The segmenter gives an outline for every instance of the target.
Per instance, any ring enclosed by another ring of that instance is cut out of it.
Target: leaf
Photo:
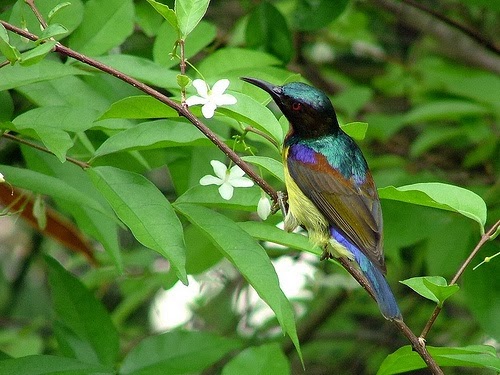
[[[270,306],[282,328],[289,336],[296,348],[301,359],[302,357],[296,331],[292,306],[280,288],[278,278],[270,260],[263,248],[234,222],[225,216],[209,209],[191,204],[181,203],[175,203],[174,207],[194,225],[207,235],[210,240],[239,271],[265,302]]]
[[[0,23],[0,53],[4,55],[11,64],[12,64],[19,60],[21,55],[17,49],[17,48],[10,44],[9,37],[7,31],[4,26]]]
[[[34,171],[5,165],[0,165],[0,169],[5,176],[6,180],[14,186],[26,189],[33,192],[47,195],[70,202],[76,205],[82,205],[97,211],[105,215],[109,218],[113,216],[97,201],[76,189],[60,179]]]
[[[218,190],[218,186],[213,185],[205,186],[197,185],[189,189],[176,200],[176,203],[194,203],[206,206],[248,211],[255,211],[258,201],[261,196],[261,192],[257,187],[243,188],[235,188],[233,197],[229,200],[226,200],[222,198]]]
[[[446,281],[443,277],[437,276],[428,276],[424,277],[416,277],[401,281],[400,282],[406,285],[422,296],[433,301],[437,303],[439,307],[442,307],[445,300],[454,294],[459,290],[459,286],[455,284],[451,285],[447,285]]]
[[[208,8],[209,0],[175,0],[175,13],[177,17],[180,31],[181,31],[181,38],[185,39],[188,35],[197,25],[201,20],[205,14]]]
[[[368,123],[362,122],[353,122],[342,125],[341,126],[342,130],[344,131],[351,137],[358,140],[363,140],[365,137],[366,133],[368,129]]]
[[[423,104],[406,113],[404,120],[407,123],[412,123],[430,121],[435,121],[449,119],[459,119],[466,116],[480,116],[488,113],[488,109],[482,105],[470,101],[462,100],[444,100],[440,101],[434,101]]]
[[[179,90],[176,81],[177,72],[166,68],[166,67],[148,59],[136,56],[121,54],[111,54],[113,55],[101,56],[97,60],[118,70],[123,73],[128,75],[138,80],[147,84],[173,90]]]
[[[267,241],[289,247],[290,249],[305,251],[317,255],[321,255],[321,250],[317,247],[312,246],[307,236],[295,233],[289,233],[275,226],[262,222],[249,221],[245,222],[239,222],[238,226],[244,230],[253,237],[262,241]]]
[[[433,128],[425,129],[411,145],[410,155],[413,157],[418,157],[420,156],[430,149],[437,146],[441,144],[445,144],[455,139],[460,139],[460,137],[464,137],[465,129],[461,128],[453,127],[440,127],[438,128]]]
[[[89,74],[72,66],[50,60],[42,60],[41,62],[33,66],[23,67],[19,65],[10,66],[6,66],[0,69],[0,91],[7,90],[32,83],[52,80],[70,75],[85,74]]]
[[[150,5],[176,30],[177,38],[179,38],[180,37],[180,33],[177,16],[174,10],[173,10],[166,5],[158,2],[154,0],[147,0]]]
[[[486,205],[482,198],[473,192],[463,188],[447,184],[439,183],[420,183],[399,187],[390,186],[378,189],[380,198],[387,199],[396,200],[450,211],[457,212],[479,223],[481,227],[481,233],[484,233],[484,226],[486,221],[487,213]]]
[[[43,29],[42,33],[39,36],[40,39],[46,39],[60,37],[65,35],[68,33],[68,29],[64,26],[60,24],[56,23],[54,24],[50,24],[47,28]],[[65,4],[70,5],[70,2]]]
[[[439,366],[450,366],[480,368],[488,368],[496,371],[500,371],[500,360],[497,356],[494,348],[486,345],[473,345],[464,347],[435,347],[427,346],[429,353],[436,361]],[[416,352],[412,350],[411,346],[403,346],[385,358],[376,375],[383,375],[398,374],[404,372],[425,368],[426,364]]]
[[[290,365],[279,344],[277,343],[271,343],[255,347],[250,347],[244,350],[236,356],[223,368],[222,375],[231,375],[235,374],[242,375],[268,374],[279,375],[286,375],[291,374],[291,370]]]
[[[89,362],[92,363],[93,355],[95,354],[103,365],[112,366],[114,365],[119,353],[119,340],[118,333],[112,322],[109,314],[100,301],[96,300],[92,293],[77,279],[62,267],[57,261],[50,257],[46,257],[46,261],[49,267],[49,282],[52,294],[53,304],[57,317],[64,325],[70,329],[81,339],[89,343],[94,353],[90,353]]]
[[[48,21],[50,24],[51,19],[62,9],[66,7],[71,5],[71,2],[64,2],[58,4],[53,8],[49,11],[48,16]]]
[[[134,18],[134,9],[132,0],[89,0],[85,5],[85,9],[83,21],[80,25],[71,35],[69,39],[69,47],[81,53],[92,56],[98,56],[123,43],[128,36],[133,32]]]
[[[252,126],[269,134],[278,144],[282,143],[284,135],[281,127],[277,119],[269,109],[247,95],[235,92],[230,92],[237,98],[237,103],[230,106],[217,108],[217,112],[224,114],[238,121]]]
[[[21,54],[21,58],[19,62],[22,66],[30,66],[36,64],[45,58],[46,55],[51,52],[57,42],[55,41],[50,41],[43,43],[28,51]]]
[[[331,0],[319,0],[315,1],[305,0],[299,0],[296,11],[294,13],[294,19],[296,27],[300,30],[307,31],[317,30],[318,29],[326,26],[343,13],[350,1],[345,0],[339,0],[335,2],[335,6],[332,6]]]
[[[176,330],[159,335],[148,337],[143,340],[131,350],[125,358],[120,369],[120,375],[159,374],[175,374],[202,373],[204,369],[221,359],[230,352],[241,347],[241,342],[236,339],[225,338],[206,332],[186,331]]]
[[[280,58],[285,63],[289,62],[293,54],[293,45],[290,31],[284,17],[277,8],[268,2],[262,2],[256,6],[250,15],[247,23],[245,37],[249,47],[255,49],[261,49]]]
[[[161,120],[145,122],[116,134],[105,141],[94,154],[94,158],[116,152],[120,152],[133,150],[162,148],[184,146],[207,146],[212,143],[197,129],[190,123],[182,119],[177,120]]]
[[[50,355],[32,355],[18,358],[2,360],[0,362],[0,375],[10,375],[14,374],[33,375],[65,374],[78,375],[92,374],[109,375],[114,375],[116,371],[111,367],[104,367],[97,364],[87,363],[81,362],[72,358],[61,357]]]
[[[141,95],[139,96],[133,96],[122,99],[112,104],[105,113],[101,114],[100,120],[112,118],[145,119],[154,118],[175,117],[179,115],[175,110],[154,98],[146,95]]]
[[[242,159],[247,162],[260,166],[268,171],[279,180],[284,183],[284,173],[283,164],[279,161],[276,160],[269,157],[261,156],[243,156]]]
[[[94,167],[87,170],[92,181],[109,203],[117,215],[131,230],[134,236],[140,243],[166,257],[170,262],[180,280],[187,285],[187,277],[185,267],[185,249],[182,226],[179,220],[167,199],[163,195],[151,182],[141,175],[109,166]]]

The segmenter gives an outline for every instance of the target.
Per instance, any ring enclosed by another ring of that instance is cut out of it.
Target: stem
[[[451,285],[456,283],[461,276],[484,244],[486,243],[495,232],[500,225],[500,220],[498,220],[486,233],[482,235],[480,240],[471,253],[468,257],[460,267],[455,275],[451,280],[449,284]],[[420,339],[424,340],[440,313],[443,307],[436,306],[432,314],[420,335]]]
[[[181,38],[178,43],[179,44],[180,52],[180,62],[179,67],[180,65],[180,71],[181,75],[185,75],[186,71],[185,49],[185,43],[184,39]],[[181,87],[181,102],[183,107],[187,109],[187,105],[185,104],[186,98],[186,92],[185,87]]]
[[[45,152],[49,154],[54,155],[54,153],[46,148],[26,140],[13,135],[8,133],[4,133],[3,132],[2,137],[9,139],[18,143],[26,145],[38,150]],[[90,165],[89,164],[73,158],[66,156],[66,160],[82,168],[82,169],[86,169],[90,167]]]
[[[31,9],[38,20],[40,24],[43,28],[44,30],[48,26],[42,15],[34,3],[34,0],[24,0],[25,2]]]
[[[222,141],[203,123],[186,108],[149,86],[121,72],[98,61],[75,51],[57,42],[55,48],[56,52],[72,58],[109,74],[137,88],[177,111],[179,115],[186,118],[195,126],[230,159],[237,165],[258,185],[271,197],[275,203],[278,199],[276,190],[270,185],[260,176],[229,147]],[[39,40],[37,36],[33,34],[4,21],[0,20],[0,22],[6,29],[33,41]]]

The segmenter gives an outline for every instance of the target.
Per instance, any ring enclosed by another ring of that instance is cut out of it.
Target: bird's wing
[[[368,170],[365,183],[357,186],[352,180],[348,179],[330,165],[323,155],[315,153],[316,163],[305,163],[293,158],[287,158],[287,165],[289,173],[299,188],[315,205],[328,221],[332,225],[344,235],[368,257],[382,272],[386,271],[383,253],[382,214],[378,195],[371,175]]]

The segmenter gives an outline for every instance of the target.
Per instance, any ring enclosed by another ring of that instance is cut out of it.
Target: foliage
[[[329,93],[343,129],[360,143],[377,183],[383,207],[388,278],[408,325],[415,330],[425,327],[434,307],[444,311],[426,331],[430,355],[451,374],[500,372],[499,345],[500,277],[495,225],[500,215],[500,100],[498,33],[499,8],[494,1],[474,0],[423,2],[422,8],[405,1],[373,0],[362,1],[294,0],[265,1],[183,0],[157,2],[153,0],[47,0],[36,2],[42,18],[37,18],[26,0],[10,1],[0,4],[0,178],[0,205],[1,305],[0,374],[157,374],[215,373],[238,374],[339,373],[394,374],[426,367],[402,335],[383,319],[372,300],[335,261],[319,263],[320,250],[311,246],[303,235],[280,231],[281,211],[262,222],[255,213],[262,196],[285,188],[280,151],[288,126],[264,92],[239,80],[241,76],[260,78],[278,84],[301,79]],[[162,333],[152,322],[160,292],[198,282],[203,286],[191,304],[191,318]],[[219,79],[230,79],[228,93],[238,100],[234,105],[217,105],[213,118],[203,120],[200,106],[189,107],[190,118],[180,104],[197,92],[191,82],[201,78],[211,87]],[[211,159],[229,164],[241,163],[257,186],[236,189],[230,201],[220,197],[216,186],[200,186],[200,177],[212,174]],[[293,278],[299,280],[308,264],[313,270],[298,295],[290,294],[279,263],[292,260],[303,267]],[[456,273],[476,245],[485,264]],[[429,17],[449,32],[442,35],[426,29]],[[259,301],[264,301],[273,313],[263,314]],[[70,54],[61,45],[96,60]],[[475,48],[470,60],[462,49]],[[196,116],[208,127],[202,134]],[[206,132],[221,141],[217,146]]]

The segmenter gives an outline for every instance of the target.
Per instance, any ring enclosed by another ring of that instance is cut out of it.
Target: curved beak
[[[276,103],[280,103],[281,102],[282,90],[281,86],[277,86],[263,80],[260,80],[255,78],[245,77],[240,77],[241,81],[242,80],[258,87],[269,93],[273,99]]]

